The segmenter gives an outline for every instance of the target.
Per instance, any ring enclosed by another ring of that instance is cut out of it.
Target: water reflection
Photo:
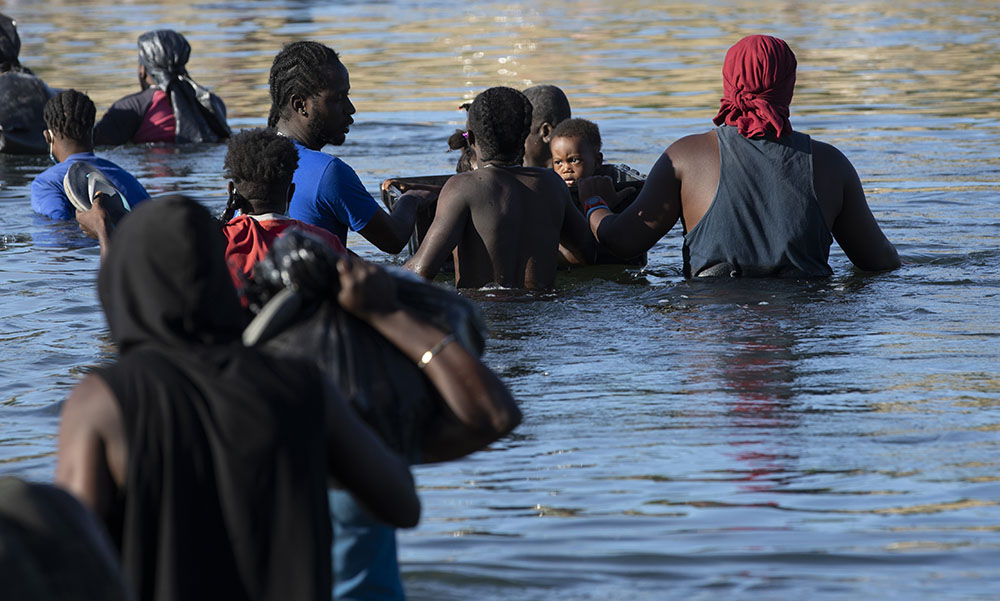
[[[266,79],[273,55],[285,42],[309,36],[338,48],[351,71],[359,120],[339,153],[373,193],[384,177],[452,171],[444,140],[465,119],[457,104],[490,84],[555,83],[566,89],[577,114],[600,122],[608,157],[646,171],[670,140],[707,128],[718,104],[722,55],[735,38],[763,30],[787,38],[800,59],[799,84],[792,107],[792,123],[843,149],[858,168],[876,216],[907,262],[901,271],[875,276],[856,274],[836,245],[830,255],[836,277],[820,283],[683,282],[677,231],[652,249],[645,270],[602,268],[560,274],[557,291],[537,297],[474,292],[494,333],[485,356],[520,399],[526,420],[513,436],[463,461],[418,469],[425,518],[418,530],[401,534],[402,560],[410,599],[662,599],[668,586],[673,596],[698,598],[988,598],[996,588],[1000,379],[997,373],[997,217],[1000,62],[1000,18],[994,1],[805,2],[754,0],[578,2],[304,2],[256,0],[229,3],[58,0],[3,5],[22,25],[25,62],[53,85],[87,90],[101,110],[135,88],[135,38],[146,29],[175,26],[192,41],[191,75],[224,97],[236,128],[263,124],[269,104]],[[51,479],[57,405],[77,380],[81,369],[107,359],[106,329],[93,286],[99,255],[71,226],[37,222],[28,208],[28,185],[48,159],[0,157],[0,304],[0,425],[6,434],[0,450],[4,471]],[[124,147],[98,151],[135,174],[155,196],[183,190],[219,211],[224,200],[223,147]],[[379,262],[397,262],[352,235],[351,248]]]
[[[236,121],[262,122],[269,104],[265,81],[271,60],[281,45],[295,39],[314,38],[336,47],[351,71],[359,114],[408,110],[445,110],[489,85],[506,84],[522,88],[533,83],[554,82],[565,88],[576,107],[646,112],[664,110],[695,116],[718,103],[721,61],[728,45],[746,33],[779,30],[799,56],[800,72],[793,114],[826,113],[832,104],[843,114],[890,109],[902,113],[996,118],[997,104],[987,102],[1000,83],[1000,46],[994,33],[1000,23],[992,0],[949,3],[945,12],[938,3],[924,1],[827,3],[740,0],[705,3],[669,2],[654,5],[635,0],[614,3],[580,2],[567,11],[563,3],[425,2],[333,3],[258,1],[234,5],[193,3],[109,5],[100,1],[75,2],[60,1],[12,6],[22,28],[24,62],[54,86],[85,88],[101,109],[135,88],[135,38],[156,22],[182,30],[192,44],[191,76],[221,94]],[[824,23],[824,35],[816,35],[815,23]]]

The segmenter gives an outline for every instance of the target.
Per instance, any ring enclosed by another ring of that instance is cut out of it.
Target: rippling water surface
[[[416,469],[425,509],[421,526],[400,536],[404,578],[411,599],[996,599],[1000,583],[1000,203],[1000,18],[994,1],[798,2],[708,0],[704,2],[319,2],[108,3],[86,1],[0,2],[21,23],[23,61],[53,86],[87,90],[102,112],[116,98],[136,90],[134,40],[144,30],[167,27],[183,30],[193,45],[190,73],[225,98],[235,127],[262,126],[268,109],[267,70],[278,47],[292,39],[315,38],[336,47],[351,72],[357,124],[338,154],[354,167],[374,195],[383,177],[450,172],[456,156],[445,153],[447,136],[463,122],[457,106],[487,86],[553,83],[566,89],[576,113],[601,125],[607,159],[647,170],[671,140],[709,128],[721,91],[720,70],[725,49],[743,35],[765,31],[787,39],[800,60],[792,125],[843,149],[861,174],[873,211],[905,261],[902,269],[882,275],[857,274],[835,244],[831,259],[836,275],[824,282],[685,282],[680,273],[680,236],[674,231],[651,251],[648,269],[595,268],[564,273],[552,293],[529,295],[476,291],[494,334],[485,357],[517,394],[526,419],[513,436],[463,461]],[[0,472],[51,480],[59,405],[82,371],[113,356],[93,287],[99,253],[71,224],[54,223],[30,213],[28,187],[47,159],[0,156]],[[134,172],[154,194],[182,190],[221,210],[223,146],[107,148],[101,153]],[[353,236],[351,247],[377,262],[400,262]]]

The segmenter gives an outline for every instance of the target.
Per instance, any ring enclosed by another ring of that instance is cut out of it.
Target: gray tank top
[[[717,130],[720,158],[720,176],[717,192],[707,212],[692,230],[684,235],[684,276],[759,276],[818,277],[832,275],[828,260],[832,236],[827,226],[814,190],[811,138],[797,131],[776,140],[768,138],[749,139],[739,134],[737,127],[721,126]]]

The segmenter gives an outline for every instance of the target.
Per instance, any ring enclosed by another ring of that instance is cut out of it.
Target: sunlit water
[[[421,526],[400,536],[405,583],[412,600],[673,599],[996,599],[1000,588],[1000,266],[1000,19],[995,2],[574,2],[243,2],[225,3],[0,2],[0,8],[20,20],[24,62],[54,86],[88,90],[100,110],[135,88],[134,39],[145,30],[168,26],[186,32],[194,49],[190,73],[225,98],[235,127],[262,126],[268,107],[266,74],[275,51],[289,40],[314,37],[337,48],[351,72],[357,123],[338,155],[354,166],[372,193],[386,176],[450,172],[456,156],[445,153],[447,136],[463,122],[458,105],[488,85],[558,84],[568,92],[576,114],[599,122],[608,159],[647,171],[670,140],[706,129],[717,107],[723,51],[745,33],[768,32],[788,39],[800,62],[792,125],[840,147],[859,169],[874,213],[906,263],[901,270],[881,275],[857,274],[835,244],[831,260],[836,276],[821,282],[685,282],[680,274],[680,232],[673,232],[651,251],[648,269],[591,268],[562,274],[554,292],[527,296],[481,290],[470,295],[482,304],[493,333],[485,358],[516,393],[526,418],[513,436],[463,461],[416,469],[425,511]],[[93,286],[99,253],[71,224],[54,223],[31,214],[27,189],[47,158],[0,158],[0,471],[50,481],[60,402],[84,370],[113,356]],[[124,147],[101,152],[137,175],[154,194],[183,190],[217,210],[223,205],[222,146],[183,148]],[[398,263],[356,236],[351,247],[375,261]]]

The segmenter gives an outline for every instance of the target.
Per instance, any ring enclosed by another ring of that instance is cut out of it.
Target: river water
[[[707,0],[703,2],[309,2],[305,0],[153,3],[56,0],[0,3],[21,24],[23,62],[54,86],[87,90],[102,113],[114,99],[136,90],[134,40],[144,30],[167,27],[183,30],[193,45],[190,74],[225,98],[234,128],[263,125],[268,108],[267,69],[281,43],[311,37],[336,47],[351,72],[357,123],[338,154],[354,167],[373,194],[384,177],[450,172],[456,158],[444,141],[464,121],[458,105],[489,85],[557,84],[569,94],[575,113],[601,125],[605,158],[646,171],[671,140],[707,129],[719,104],[723,52],[742,35],[763,32],[784,37],[799,56],[799,75],[792,125],[842,149],[858,168],[874,213],[905,263],[897,272],[874,275],[855,272],[835,244],[830,259],[836,275],[822,282],[687,282],[681,277],[680,234],[674,230],[650,252],[647,269],[589,268],[561,274],[555,292],[530,295],[475,291],[493,332],[485,358],[513,389],[525,414],[524,423],[506,440],[459,462],[415,469],[425,509],[420,527],[399,536],[406,589],[413,600],[682,599],[997,599],[1000,585],[1000,385],[1000,17],[994,1]],[[28,202],[30,180],[47,166],[46,157],[0,157],[0,472],[50,481],[60,403],[83,371],[113,356],[94,289],[99,252],[73,226],[33,216]],[[100,153],[132,171],[154,195],[181,190],[221,210],[223,146],[108,148]],[[350,247],[375,262],[400,263],[404,257],[388,257],[352,234]]]

